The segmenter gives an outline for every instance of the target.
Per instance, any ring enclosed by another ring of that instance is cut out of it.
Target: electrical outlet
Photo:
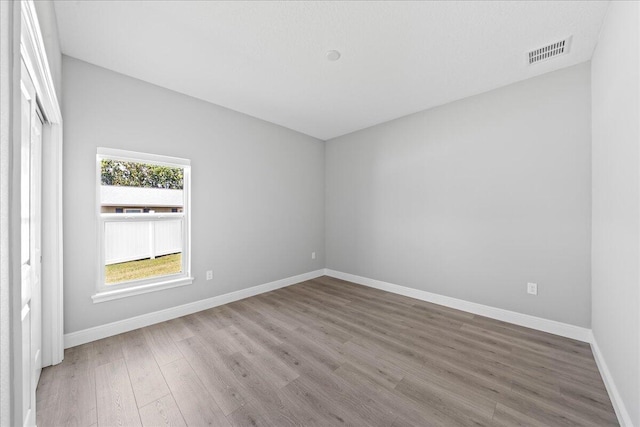
[[[311,255],[311,259],[316,259],[316,252],[312,252]]]
[[[527,292],[528,294],[537,295],[538,291],[537,284],[535,283],[527,283]]]
[[[213,278],[213,272],[212,270],[208,270],[207,272],[206,270],[206,280],[212,280]]]

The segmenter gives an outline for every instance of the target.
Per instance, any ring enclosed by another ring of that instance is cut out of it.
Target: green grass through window
[[[128,281],[148,278],[179,273],[181,272],[181,253],[162,256],[152,259],[146,259],[120,263],[105,266],[105,284],[114,284]]]

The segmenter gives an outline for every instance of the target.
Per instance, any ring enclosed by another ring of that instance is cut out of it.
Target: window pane
[[[139,162],[135,162],[107,159],[101,160],[101,184],[111,186],[121,186],[151,188],[174,189],[182,190],[184,177],[183,168],[156,165]]]
[[[110,285],[124,282],[180,273],[182,272],[183,219],[166,220],[106,222],[104,231],[105,253],[105,284]]]
[[[99,264],[100,274],[99,292],[109,289],[124,289],[128,287],[153,284],[183,277],[189,274],[188,246],[189,238],[185,234],[188,229],[188,195],[190,168],[188,160],[148,154],[99,148],[97,156],[99,207],[99,220],[103,227],[100,237],[103,257]]]
[[[178,167],[162,166],[138,162],[103,159],[100,163],[100,213],[142,213],[183,212],[184,206],[184,168]]]

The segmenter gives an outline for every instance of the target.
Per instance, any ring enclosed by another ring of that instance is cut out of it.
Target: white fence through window
[[[170,219],[172,220],[124,221],[105,222],[105,265],[156,257],[176,253],[182,252],[183,219]]]

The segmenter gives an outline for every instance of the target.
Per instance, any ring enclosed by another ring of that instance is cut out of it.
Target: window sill
[[[124,298],[167,289],[193,284],[193,277],[182,277],[184,278],[175,279],[137,286],[128,288],[99,292],[92,296],[93,303],[100,303],[117,299]]]

